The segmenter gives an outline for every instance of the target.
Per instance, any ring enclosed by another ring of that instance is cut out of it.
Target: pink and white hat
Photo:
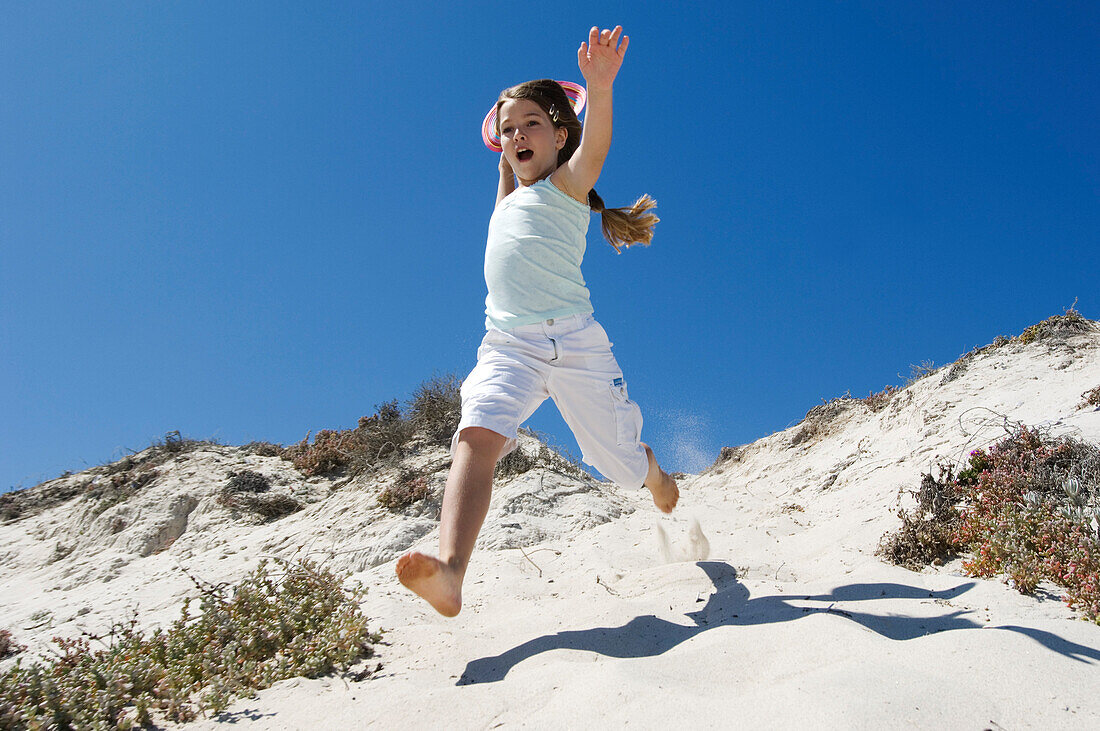
[[[485,144],[490,150],[498,153],[503,151],[497,129],[497,106],[495,102],[484,119],[482,126],[482,137]],[[586,103],[586,91],[584,87],[573,82],[565,81],[556,82],[562,87],[569,99],[574,112],[579,116]]]

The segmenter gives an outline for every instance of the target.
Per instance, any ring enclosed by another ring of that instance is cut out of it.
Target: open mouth
[[[521,149],[517,151],[517,158],[521,161],[525,161],[530,160],[533,156],[533,151],[528,149]]]

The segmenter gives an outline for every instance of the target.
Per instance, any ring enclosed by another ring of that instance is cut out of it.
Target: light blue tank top
[[[493,326],[504,330],[536,323],[547,319],[594,312],[581,270],[590,215],[590,208],[562,192],[548,178],[526,187],[520,187],[498,205],[490,219],[484,269],[488,293],[486,300],[486,327]]]

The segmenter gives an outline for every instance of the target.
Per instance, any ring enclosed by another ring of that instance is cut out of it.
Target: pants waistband
[[[532,324],[521,326],[504,331],[516,334],[548,334],[555,333],[560,334],[581,329],[594,321],[593,313],[584,313],[549,319]]]

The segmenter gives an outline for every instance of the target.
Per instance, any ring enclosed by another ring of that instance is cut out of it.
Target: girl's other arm
[[[496,201],[496,206],[515,190],[516,184],[513,171],[502,152],[500,159],[499,167],[500,171],[500,177]]]
[[[598,179],[610,147],[612,134],[613,82],[621,66],[630,38],[622,34],[621,25],[612,30],[600,30],[594,26],[590,31],[588,41],[581,44],[578,50],[578,66],[587,84],[587,101],[581,141],[577,150],[555,175],[555,182],[579,199],[585,200]]]

